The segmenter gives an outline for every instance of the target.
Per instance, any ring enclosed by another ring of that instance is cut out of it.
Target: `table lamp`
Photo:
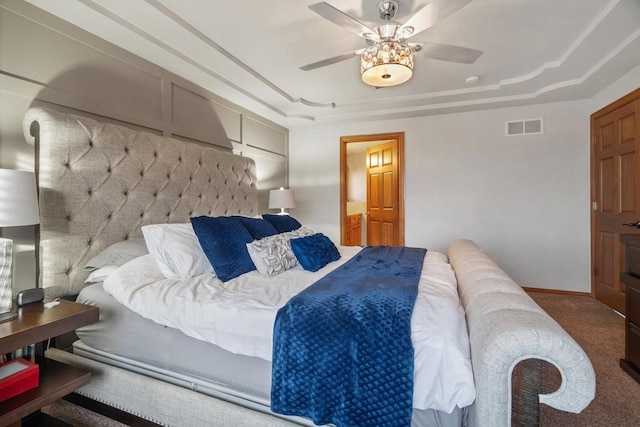
[[[38,224],[40,220],[38,206],[35,173],[4,169],[0,169],[0,227],[12,227]],[[12,264],[13,240],[6,238],[0,238],[0,322],[11,320],[18,315],[11,312],[13,292],[12,285]]]
[[[280,209],[279,215],[289,215],[285,210],[287,208],[295,208],[295,200],[294,191],[290,189],[285,189],[281,186],[279,190],[270,190],[269,199],[269,209]]]

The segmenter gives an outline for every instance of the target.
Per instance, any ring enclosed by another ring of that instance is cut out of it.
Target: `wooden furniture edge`
[[[40,368],[40,383],[37,387],[22,393],[12,398],[0,403],[0,425],[8,425],[18,421],[41,408],[59,399],[81,387],[89,383],[91,375],[89,371],[84,370],[52,360],[44,358],[38,361]]]
[[[636,381],[640,384],[640,370],[637,369],[631,362],[626,359],[620,359],[620,367]]]
[[[60,306],[45,310],[55,310],[62,307],[73,309],[75,312],[42,324],[34,321],[25,321],[20,317],[10,322],[0,325],[0,328],[10,328],[17,322],[28,323],[17,330],[10,330],[7,335],[2,336],[0,340],[0,354],[8,353],[18,348],[24,347],[34,343],[38,343],[86,325],[97,322],[99,318],[99,307],[60,300]],[[29,317],[29,310],[38,310],[43,303],[35,303],[41,305],[26,306],[18,308],[18,313],[22,316],[21,312],[25,312],[25,317]]]

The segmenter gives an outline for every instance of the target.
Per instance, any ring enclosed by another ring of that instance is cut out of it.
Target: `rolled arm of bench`
[[[584,351],[566,331],[531,299],[506,273],[470,240],[458,240],[451,244],[448,253],[450,262],[456,273],[460,298],[465,311],[470,340],[472,362],[477,392],[475,408],[477,425],[485,427],[511,425],[512,413],[512,375],[517,363],[529,359],[541,359],[555,366],[560,373],[561,381],[560,387],[550,393],[539,395],[539,402],[564,411],[579,413],[591,402],[595,394],[595,374],[590,361]]]

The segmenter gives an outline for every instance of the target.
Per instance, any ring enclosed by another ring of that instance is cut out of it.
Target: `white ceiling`
[[[417,53],[413,79],[400,86],[378,89],[365,85],[360,79],[358,57],[311,71],[300,71],[301,66],[366,46],[363,39],[323,18],[307,7],[319,0],[103,0],[27,0],[33,4],[125,49],[286,127],[332,122],[414,116],[584,98],[588,98],[640,64],[640,0],[475,0],[409,41],[458,45],[483,51],[483,55],[473,64],[460,64],[429,59]],[[373,28],[382,22],[376,11],[378,0],[327,0],[330,4]],[[402,23],[430,0],[399,0],[399,10],[394,20]],[[464,79],[476,75],[482,80],[476,86],[467,86]]]

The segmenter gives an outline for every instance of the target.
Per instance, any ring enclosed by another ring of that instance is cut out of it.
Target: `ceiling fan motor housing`
[[[394,0],[387,0],[379,3],[377,10],[379,15],[381,19],[387,20],[391,20],[395,15],[397,11],[398,7],[398,2]]]

